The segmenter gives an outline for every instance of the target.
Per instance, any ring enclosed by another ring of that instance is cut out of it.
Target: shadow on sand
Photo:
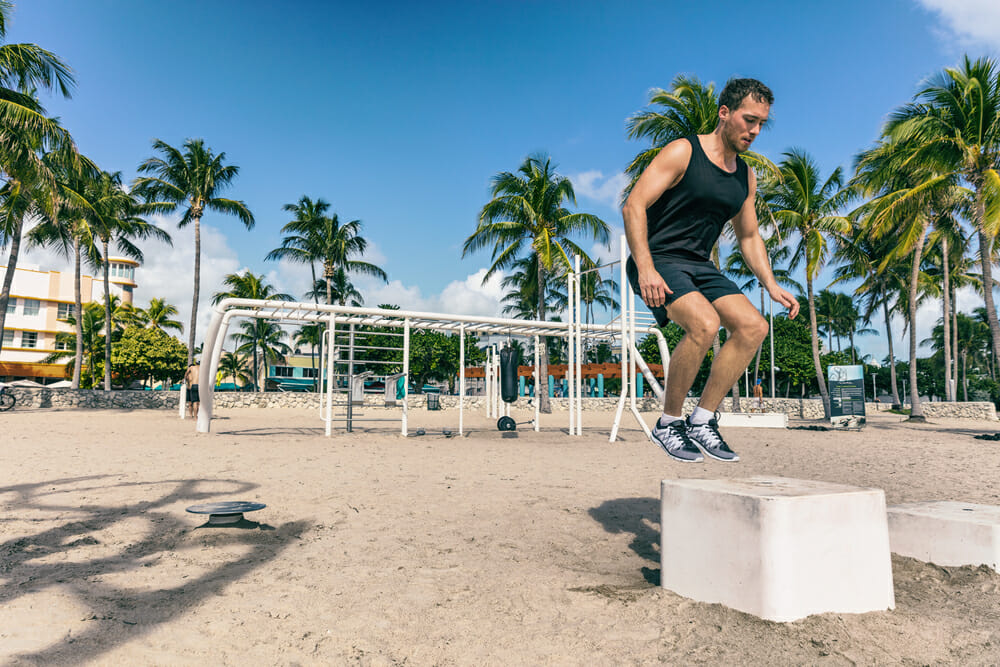
[[[154,483],[110,482],[104,475],[61,479],[2,487],[0,494],[10,496],[5,514],[16,522],[18,515],[45,513],[53,518],[39,520],[50,527],[33,534],[0,542],[0,605],[7,605],[19,597],[58,587],[61,593],[70,595],[91,613],[92,626],[76,635],[54,630],[53,636],[63,636],[39,651],[11,656],[15,664],[58,664],[86,662],[139,637],[176,618],[273,559],[311,527],[308,522],[291,522],[274,527],[246,520],[228,527],[197,527],[211,532],[214,546],[244,545],[250,548],[239,557],[220,561],[207,571],[179,585],[142,591],[132,587],[120,588],[103,581],[103,577],[155,565],[160,558],[190,546],[189,533],[194,529],[180,505],[248,493],[258,485],[229,479],[168,480]],[[124,520],[144,520],[148,529],[139,531],[111,555],[87,558],[82,550],[102,543],[103,531]],[[124,505],[77,504],[72,501],[93,491],[134,486],[137,502]],[[71,521],[58,518],[67,514],[74,516]]]
[[[659,524],[660,520],[660,500],[656,498],[622,498],[607,501],[587,512],[608,532],[614,534],[626,533],[634,535],[629,547],[639,556],[657,565],[656,569],[645,567],[640,568],[643,577],[648,583],[659,586],[660,582],[660,554],[659,550],[660,538]]]

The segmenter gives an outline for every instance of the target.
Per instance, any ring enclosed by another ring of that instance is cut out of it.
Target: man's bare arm
[[[639,178],[623,208],[623,216],[627,240],[632,257],[636,264],[642,300],[650,307],[663,306],[665,295],[672,292],[655,268],[648,243],[648,224],[646,210],[661,197],[666,190],[676,185],[684,175],[691,155],[691,145],[687,140],[681,139],[672,142],[661,150]]]
[[[751,169],[749,175],[749,193],[742,208],[732,222],[739,246],[745,262],[774,301],[788,308],[790,317],[794,318],[799,312],[799,303],[791,294],[779,286],[775,280],[763,240],[760,234],[755,206],[756,190],[756,176]]]

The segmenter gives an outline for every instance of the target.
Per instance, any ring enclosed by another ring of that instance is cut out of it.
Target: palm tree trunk
[[[83,359],[83,322],[81,274],[81,251],[79,238],[74,237],[74,297],[75,331],[76,337],[73,376],[71,385],[71,389],[79,389],[80,385]]]
[[[815,300],[812,277],[808,275],[808,269],[806,279],[811,335],[811,345],[815,372],[823,403],[825,419],[829,419],[831,414],[829,393],[826,386],[823,375],[819,352],[819,340],[815,304]]]
[[[912,259],[910,281],[908,292],[909,364],[909,385],[911,404],[909,421],[926,421],[922,411],[917,383],[917,337],[916,328],[917,292],[919,271],[925,237],[931,220],[927,217],[922,225],[920,234],[915,245]]]
[[[967,383],[967,352],[963,352],[962,357],[962,376],[963,398],[964,402],[968,402]]]
[[[194,271],[192,312],[190,322],[188,353],[187,362],[188,366],[193,365],[196,336],[196,330],[198,310],[200,285],[200,216],[193,216],[195,242],[194,253]]]
[[[957,357],[959,348],[958,338],[957,315],[957,290],[953,287],[951,297],[952,311],[950,315],[952,326],[952,348],[956,357],[954,367],[951,372],[953,378],[952,387],[957,401],[958,375]]]
[[[110,295],[109,268],[110,264],[108,255],[109,249],[109,245],[108,241],[104,241],[103,246],[103,275],[105,306],[105,328],[106,332],[104,350],[104,383],[105,391],[111,391],[111,360],[112,322]]]
[[[539,403],[539,411],[547,414],[551,413],[551,405],[548,394],[548,364],[549,356],[546,336],[539,336],[539,343],[541,347],[539,352],[538,385],[534,390]],[[546,314],[545,301],[545,270],[539,257],[536,274],[538,297],[538,321],[545,321]],[[622,382],[623,391],[628,378],[623,377]]]
[[[10,236],[11,246],[2,288],[0,292],[0,341],[2,341],[4,329],[7,307],[9,300],[12,283],[17,264],[20,248],[23,224],[23,218],[19,217]]]
[[[945,372],[945,397],[947,401],[953,401],[957,399],[950,382],[951,369],[950,312],[950,299],[948,243],[946,237],[942,237],[943,277],[944,282],[943,287],[943,345]]]
[[[897,380],[893,346],[893,338],[891,332],[891,323],[888,305],[884,297],[882,302],[886,327],[890,372],[890,376],[891,392],[893,400],[892,409],[901,409]]]
[[[992,250],[992,238],[988,237],[982,230],[982,224],[985,213],[985,207],[981,192],[977,188],[976,211],[980,253],[981,277],[988,323],[991,334],[992,350],[994,359],[1000,359],[1000,327],[993,295],[993,288],[992,265],[994,258]]]

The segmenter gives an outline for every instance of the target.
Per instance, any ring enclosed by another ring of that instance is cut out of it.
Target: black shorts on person
[[[669,304],[680,297],[691,292],[699,292],[710,302],[727,295],[741,294],[739,288],[719,271],[711,261],[695,261],[670,257],[654,257],[654,266],[672,292],[665,295],[665,305]],[[636,265],[630,255],[626,264],[626,272],[633,290],[641,298],[641,292],[638,282],[638,274]],[[666,326],[669,320],[665,307],[650,307],[659,327]]]
[[[199,397],[199,385],[195,384],[187,389],[187,402],[192,403],[196,403],[200,402]]]

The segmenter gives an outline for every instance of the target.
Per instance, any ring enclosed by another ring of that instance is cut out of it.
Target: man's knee
[[[713,311],[709,311],[687,322],[685,329],[686,333],[698,346],[706,349],[711,346],[720,328],[720,321],[718,315]]]
[[[744,337],[756,346],[763,342],[769,332],[769,326],[766,320],[759,315],[755,315],[748,318],[743,322],[739,326],[736,333]]]

